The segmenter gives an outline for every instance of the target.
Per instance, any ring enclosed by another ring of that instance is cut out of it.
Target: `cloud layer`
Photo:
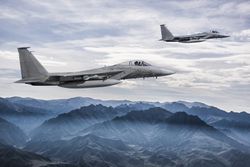
[[[208,0],[194,1],[163,1],[156,2],[150,1],[128,1],[124,2],[116,1],[70,1],[58,0],[52,1],[23,0],[19,1],[1,1],[0,11],[0,88],[1,96],[28,96],[47,99],[56,98],[64,98],[76,96],[87,96],[104,99],[119,99],[161,101],[172,101],[177,100],[200,101],[223,108],[227,110],[250,111],[250,27],[248,20],[250,20],[250,1],[212,1]],[[74,90],[55,87],[36,87],[12,83],[20,78],[18,55],[16,49],[21,46],[31,46],[36,56],[50,72],[63,71],[74,71],[100,67],[113,64],[132,59],[142,59],[156,65],[175,70],[176,74],[168,77],[153,79],[146,79],[128,80],[119,85],[103,88]],[[180,35],[211,30],[215,29],[232,36],[226,39],[212,40],[206,42],[192,44],[166,43],[158,41],[160,37],[159,24],[163,23],[167,25],[173,34]]]

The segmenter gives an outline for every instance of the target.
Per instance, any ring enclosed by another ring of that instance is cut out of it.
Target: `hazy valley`
[[[184,167],[203,166],[227,167],[242,166],[248,166],[250,163],[250,114],[243,112],[239,113],[235,112],[227,112],[212,106],[197,102],[193,103],[181,101],[171,103],[119,101],[113,100],[107,101],[78,97],[69,99],[53,100],[42,100],[29,98],[11,97],[11,98],[0,98],[0,164],[4,166],[80,166],[84,167],[97,166],[117,167],[132,166],[144,166],[148,167],[155,166],[163,167],[174,166]]]

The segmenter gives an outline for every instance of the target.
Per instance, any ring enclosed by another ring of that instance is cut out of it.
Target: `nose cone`
[[[221,35],[218,37],[223,38],[227,38],[231,36],[227,35]]]
[[[159,76],[162,76],[171,75],[175,73],[174,71],[163,69],[162,68],[159,72]]]

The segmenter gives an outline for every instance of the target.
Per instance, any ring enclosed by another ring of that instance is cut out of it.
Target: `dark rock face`
[[[11,146],[4,145],[0,143],[0,161],[1,167],[35,167],[39,166],[48,167],[76,167],[75,165],[67,163],[58,162],[54,162],[50,160],[50,159],[40,155],[30,152],[24,151],[20,149],[15,148]]]
[[[26,166],[28,167],[32,166],[32,160],[41,161],[45,161],[49,162],[51,161],[47,158],[45,158],[36,154],[24,151],[14,148],[10,146],[5,146],[7,145],[0,144],[0,163],[2,167],[26,167]]]
[[[197,126],[209,126],[197,116],[189,115],[184,112],[178,112],[174,114],[167,119],[166,120],[167,123],[169,124],[180,125]]]

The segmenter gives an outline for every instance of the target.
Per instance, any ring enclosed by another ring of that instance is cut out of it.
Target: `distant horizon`
[[[126,101],[138,103],[140,102],[153,103],[162,103],[160,104],[167,103],[180,102],[180,103],[184,102],[191,103],[200,103],[208,106],[209,107],[215,107],[224,111],[229,112],[227,113],[232,112],[239,112],[237,113],[245,112],[249,114],[250,114],[250,112],[246,111],[241,111],[227,110],[215,105],[208,104],[200,101],[192,101],[184,100],[168,101],[158,101],[136,100],[120,99],[105,99],[95,98],[83,96],[78,96],[66,98],[57,98],[47,99],[39,98],[29,97],[15,96],[11,96],[7,97],[7,96],[5,97],[1,97],[4,98],[16,98],[14,97],[21,98],[27,98],[39,100],[43,100],[47,101],[54,100],[64,100],[76,98],[87,98],[95,100],[106,101]],[[188,106],[184,104],[184,105],[188,107]]]

